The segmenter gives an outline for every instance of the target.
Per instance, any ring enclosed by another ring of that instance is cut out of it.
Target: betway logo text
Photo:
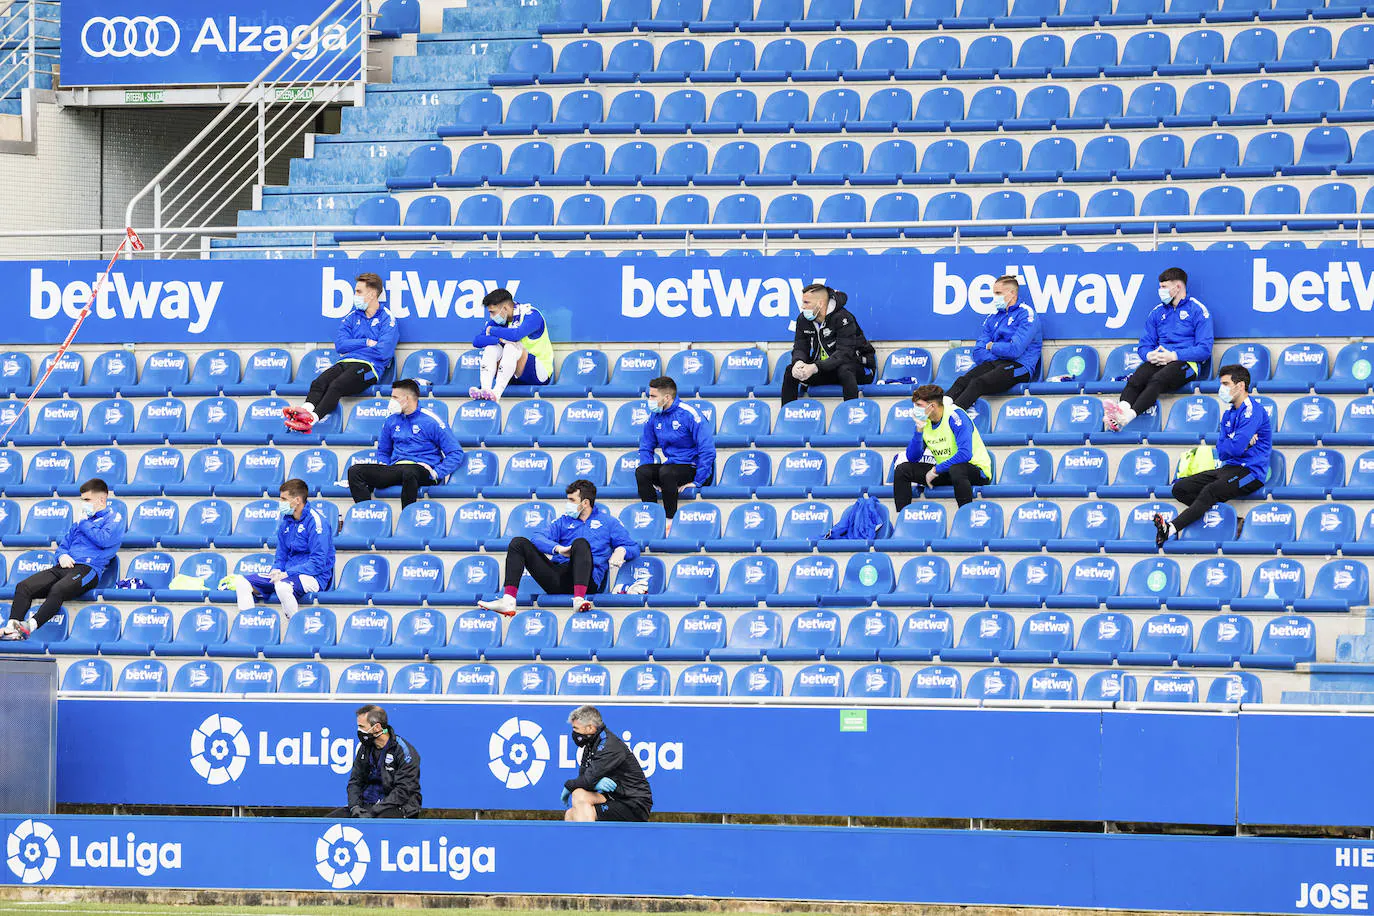
[[[1374,310],[1374,275],[1366,274],[1359,261],[1330,261],[1323,272],[1311,270],[1298,271],[1290,277],[1280,271],[1270,270],[1266,258],[1256,257],[1253,262],[1254,311],[1265,313],[1275,312],[1290,307],[1300,312],[1314,312],[1327,308],[1336,312],[1348,312],[1354,307],[1363,312]]]
[[[693,317],[706,318],[714,316],[784,318],[794,314],[800,306],[802,290],[810,281],[799,278],[777,277],[726,280],[719,269],[694,269],[686,279],[670,277],[657,282],[637,277],[633,264],[621,267],[621,315],[628,318],[644,318],[656,312],[667,318],[678,318],[690,313]]]
[[[1070,273],[1041,276],[1033,265],[1008,265],[1004,273],[1022,278],[1022,295],[1038,313],[1067,314],[1071,309],[1081,315],[1098,314],[1107,316],[1106,329],[1119,329],[1126,325],[1145,278],[1143,274]],[[935,315],[957,315],[968,307],[979,314],[991,314],[995,309],[992,288],[998,274],[978,274],[971,279],[949,273],[944,261],[937,261],[933,266],[932,302]]]
[[[101,287],[94,301],[93,310],[95,317],[105,319],[187,321],[189,334],[201,334],[209,324],[224,285],[223,281],[204,282],[196,281],[130,280],[123,272],[115,271]],[[93,284],[78,279],[64,284],[45,279],[42,267],[29,270],[29,317],[39,320],[51,320],[62,314],[75,320],[90,299]],[[350,301],[353,287],[349,284]]]
[[[385,304],[392,317],[398,320],[410,317],[427,318],[476,318],[486,316],[480,301],[492,290],[502,286],[518,299],[519,280],[471,279],[422,280],[415,270],[394,270],[382,273],[385,289]],[[352,274],[339,278],[333,267],[322,269],[321,290],[321,315],[326,318],[341,318],[351,309],[354,286]]]

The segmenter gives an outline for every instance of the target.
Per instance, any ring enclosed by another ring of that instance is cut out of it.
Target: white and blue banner
[[[358,6],[346,4],[315,28],[309,28],[329,5],[328,0],[226,0],[214,3],[187,3],[180,0],[63,0],[60,31],[62,83],[66,86],[153,86],[241,84],[251,82],[269,64],[299,38],[301,42],[278,67],[279,73],[313,82],[357,79],[360,73],[361,23]]]
[[[638,756],[662,811],[1217,824],[1374,824],[1374,801],[1342,781],[1324,778],[1330,763],[1303,753],[1318,738],[1353,752],[1374,740],[1374,717],[1232,713],[1141,713],[1112,710],[1008,710],[881,707],[847,711],[831,708],[676,705],[601,706],[605,719]],[[330,807],[344,804],[355,744],[352,701],[159,700],[62,698],[58,710],[58,801],[64,804]],[[421,754],[423,802],[428,809],[557,810],[564,781],[576,775],[577,757],[565,718],[572,705],[389,701],[392,725]],[[140,735],[139,754],[92,754],[91,748],[119,746],[130,733]]]
[[[1374,251],[1150,253],[1110,255],[900,255],[722,258],[430,259],[342,263],[337,260],[120,261],[102,288],[80,336],[80,343],[257,343],[280,342],[282,316],[289,316],[295,340],[328,340],[349,306],[356,274],[377,271],[385,282],[384,302],[401,324],[402,344],[462,341],[478,333],[484,317],[481,299],[498,286],[543,309],[556,341],[579,343],[709,340],[739,342],[789,340],[803,287],[816,280],[848,292],[850,307],[872,341],[970,339],[993,306],[992,283],[1003,273],[1022,277],[1022,297],[1043,316],[1047,339],[1137,338],[1149,311],[1158,305],[1157,276],[1166,267],[1181,266],[1190,274],[1189,292],[1210,309],[1218,338],[1350,336],[1351,328],[1374,320]],[[62,341],[105,265],[97,262],[0,262],[0,288],[17,290],[23,304],[8,326],[7,340],[18,345]]]
[[[413,821],[64,816],[24,818],[0,817],[6,861],[0,884],[9,887],[77,886],[253,890],[691,897],[1021,906],[1193,912],[1299,913],[1331,911],[1368,912],[1374,867],[1374,843],[1339,840],[815,827],[417,820]]]

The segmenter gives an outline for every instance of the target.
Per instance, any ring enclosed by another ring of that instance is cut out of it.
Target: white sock
[[[284,615],[287,621],[299,610],[299,605],[295,595],[293,584],[285,579],[276,583],[276,593],[281,603]]]
[[[499,365],[499,370],[494,387],[490,388],[496,397],[500,398],[515,373],[519,361],[524,352],[523,348],[513,343],[507,343],[501,350]]]
[[[252,609],[255,605],[255,596],[252,587],[245,577],[240,576],[236,578],[234,585],[237,599],[237,604],[238,610],[243,611]]]
[[[504,348],[497,345],[489,345],[482,349],[480,359],[480,372],[479,387],[484,390],[491,390],[494,385],[499,362]]]
[[[1171,521],[1166,523],[1166,532],[1168,537],[1177,538],[1178,533],[1173,522]]]
[[[315,406],[312,402],[304,402],[302,406],[303,410],[309,413],[314,414]]]

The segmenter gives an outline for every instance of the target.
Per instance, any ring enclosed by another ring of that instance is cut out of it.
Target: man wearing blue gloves
[[[1250,374],[1242,365],[1228,365],[1221,368],[1217,397],[1223,409],[1216,449],[1218,468],[1176,479],[1172,489],[1173,498],[1188,505],[1171,523],[1160,514],[1154,515],[1158,547],[1204,516],[1214,505],[1253,493],[1263,486],[1268,474],[1272,447],[1272,427],[1267,411],[1249,396]]]
[[[344,316],[335,334],[335,346],[339,359],[313,380],[305,402],[301,407],[287,407],[283,409],[286,427],[297,432],[310,433],[314,424],[335,410],[342,397],[358,395],[379,381],[393,359],[399,336],[399,329],[393,316],[380,305],[379,298],[384,288],[382,279],[376,273],[365,273],[357,276],[351,310]]]
[[[596,486],[589,480],[576,480],[567,486],[563,513],[548,526],[544,534],[529,538],[518,536],[510,541],[506,557],[503,594],[495,600],[478,601],[479,607],[507,616],[515,615],[519,583],[527,570],[547,595],[572,595],[572,609],[579,612],[593,608],[588,595],[599,593],[623,564],[640,556],[640,548],[620,521],[606,507],[596,505]]]
[[[257,599],[268,600],[274,592],[281,603],[285,619],[289,621],[299,608],[299,598],[326,589],[331,585],[335,563],[334,528],[317,508],[308,505],[309,487],[303,479],[294,478],[286,481],[280,487],[283,511],[276,533],[277,546],[272,567],[268,573],[233,577],[239,610],[251,610]]]
[[[349,467],[347,477],[350,493],[355,503],[371,499],[374,490],[394,486],[401,486],[401,505],[403,509],[418,499],[420,487],[437,484],[464,464],[465,454],[449,427],[436,415],[419,407],[419,386],[414,380],[405,379],[394,383],[391,392],[390,416],[384,421],[378,440],[377,463],[359,463]]]
[[[1033,379],[1041,359],[1043,336],[1042,323],[1032,306],[1019,300],[1019,282],[1015,276],[1001,276],[993,285],[994,302],[997,310],[985,319],[972,354],[974,366],[953,382],[946,393],[959,408],[970,410],[979,398],[1001,393]]]
[[[1156,404],[1162,394],[1175,391],[1200,377],[1200,366],[1211,359],[1214,340],[1213,322],[1205,306],[1187,293],[1187,274],[1181,268],[1168,268],[1159,275],[1158,295],[1161,303],[1148,314],[1137,351],[1141,364],[1129,377],[1118,402],[1104,399],[1104,426],[1109,431],[1118,431]]]
[[[679,495],[689,487],[701,488],[713,482],[715,447],[711,424],[693,407],[678,400],[676,383],[671,377],[663,376],[650,381],[648,401],[650,417],[642,427],[639,448],[639,467],[635,470],[638,493],[641,502],[656,502],[658,489],[662,490],[664,510],[670,527],[678,509]],[[661,448],[664,458],[663,464],[656,463],[656,452]]]
[[[121,512],[108,505],[109,491],[106,482],[99,478],[92,478],[81,485],[80,492],[85,516],[72,524],[59,543],[56,565],[31,575],[17,584],[8,622],[0,631],[0,640],[24,640],[61,610],[64,603],[77,598],[95,586],[109,563],[117,552],[127,528],[127,521]],[[44,599],[37,613],[30,617],[28,611],[33,601],[39,598]]]
[[[569,715],[573,741],[580,749],[579,773],[575,778],[567,780],[560,797],[566,807],[565,822],[617,821],[647,822],[652,808],[652,792],[639,761],[622,739],[607,730],[599,710],[592,705],[583,705]]]

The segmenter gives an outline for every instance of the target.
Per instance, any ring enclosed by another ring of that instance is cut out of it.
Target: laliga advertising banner
[[[248,83],[301,35],[305,39],[279,67],[281,72],[313,81],[350,80],[360,76],[360,20],[357,8],[348,11],[348,4],[313,30],[309,27],[329,5],[329,0],[224,0],[214,3],[188,3],[177,0],[63,0],[60,30],[62,83],[67,86],[156,86]]]
[[[480,328],[482,296],[500,286],[544,311],[556,341],[579,343],[709,340],[743,342],[789,339],[803,286],[817,280],[848,292],[850,306],[872,341],[971,339],[981,319],[993,310],[992,282],[1005,272],[1021,276],[1023,298],[1044,316],[1046,338],[1136,338],[1149,311],[1158,305],[1156,276],[1167,266],[1182,266],[1190,275],[1190,292],[1210,308],[1218,338],[1349,336],[1351,327],[1374,320],[1374,251],[1140,253],[1113,255],[896,255],[728,258],[424,259],[342,265],[336,260],[121,261],[112,274],[81,332],[81,343],[184,343],[279,342],[282,314],[290,315],[294,340],[328,340],[349,306],[355,274],[375,270],[385,279],[384,302],[401,324],[403,344],[469,340]],[[92,262],[8,262],[0,264],[0,288],[17,289],[27,305],[8,327],[13,344],[62,341],[105,265]]]
[[[1205,912],[1296,913],[1369,910],[1374,844],[1340,840],[981,831],[766,826],[413,820],[403,821],[250,818],[13,816],[0,819],[7,867],[0,869],[0,886],[80,886],[208,889],[759,898]]]

